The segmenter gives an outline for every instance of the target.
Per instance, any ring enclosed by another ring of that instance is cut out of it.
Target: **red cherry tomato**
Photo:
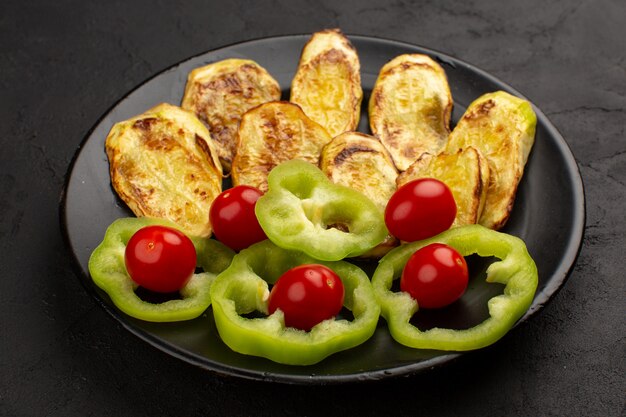
[[[272,288],[269,298],[269,309],[270,315],[279,309],[284,313],[285,325],[307,331],[317,324],[338,314],[342,308],[344,297],[344,287],[341,280],[334,271],[325,266],[317,264],[310,264],[296,267],[289,270],[282,275]]]
[[[162,226],[148,226],[139,230],[130,238],[125,250],[125,265],[130,276],[138,285],[152,291],[163,293],[175,292],[185,286],[194,273],[196,265],[196,252],[192,242],[186,235],[175,229]]]
[[[210,221],[216,238],[227,246],[236,251],[246,248],[251,245],[267,238],[258,221],[254,211],[256,202],[263,194],[256,188],[244,185],[240,185],[226,190],[216,197],[210,208]]]
[[[446,184],[433,178],[423,178],[409,182],[398,189],[391,197],[386,207],[385,214],[385,222],[388,229],[391,234],[401,240],[409,242],[420,240],[436,235],[448,229],[452,224],[455,218],[457,210],[453,195]]]
[[[445,244],[435,243],[418,250],[410,257],[402,273],[400,284],[401,290],[407,292],[417,301],[420,308],[438,308],[446,306],[457,300],[465,292],[468,282],[468,269],[465,259],[453,248]]]

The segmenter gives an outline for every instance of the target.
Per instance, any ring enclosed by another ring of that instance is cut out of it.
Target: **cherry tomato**
[[[254,211],[256,202],[259,198],[263,195],[261,191],[254,187],[244,185],[240,185],[226,190],[216,197],[210,208],[210,221],[214,233],[218,240],[235,251],[239,251],[251,245],[267,238],[258,221]]]
[[[424,247],[415,252],[409,259],[402,273],[400,285],[401,290],[407,292],[417,301],[420,308],[438,308],[446,306],[457,300],[465,292],[468,282],[468,269],[465,259],[453,248],[445,244],[435,243]]]
[[[338,314],[342,307],[344,299],[344,287],[341,280],[334,271],[327,267],[319,264],[307,264],[293,268],[284,273],[273,286],[268,301],[270,314],[279,309],[284,313],[285,325],[307,331],[317,324]]]
[[[410,242],[424,239],[440,233],[448,229],[452,224],[455,218],[457,210],[453,195],[446,184],[436,179],[430,178],[422,178],[407,183],[398,189],[391,197],[386,207],[385,214],[385,222],[389,232],[400,240]]]
[[[166,293],[178,291],[185,286],[194,273],[196,265],[196,252],[192,242],[186,235],[175,229],[162,226],[147,226],[137,231],[130,239],[125,250],[125,264],[130,277],[140,286],[155,292]]]

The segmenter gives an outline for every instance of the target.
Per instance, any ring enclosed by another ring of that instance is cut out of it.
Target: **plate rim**
[[[472,352],[452,352],[422,361],[396,366],[392,368],[334,375],[298,375],[275,372],[265,372],[227,365],[163,341],[145,330],[135,326],[119,311],[105,302],[83,270],[70,242],[66,205],[68,187],[76,163],[93,132],[117,106],[151,80],[188,62],[208,54],[216,53],[244,44],[265,43],[274,40],[305,40],[311,37],[309,32],[275,36],[259,37],[231,43],[195,54],[157,71],[130,89],[104,111],[85,133],[74,153],[66,171],[59,201],[59,218],[66,251],[70,253],[72,268],[81,284],[102,308],[106,311],[108,316],[130,333],[162,352],[186,363],[223,377],[300,385],[327,385],[351,382],[368,382],[431,371],[446,363],[453,362],[464,356],[469,356]],[[514,327],[527,322],[529,318],[537,314],[556,296],[570,276],[582,248],[586,218],[586,201],[580,168],[569,145],[563,136],[544,113],[520,91],[493,75],[465,61],[443,52],[416,44],[388,38],[348,33],[343,32],[351,41],[368,42],[391,45],[402,48],[419,49],[439,62],[455,67],[459,66],[520,97],[528,100],[550,136],[557,138],[554,142],[564,159],[574,197],[573,217],[572,222],[573,228],[569,230],[570,239],[556,270],[550,277],[546,287],[535,295],[530,308],[518,321]]]

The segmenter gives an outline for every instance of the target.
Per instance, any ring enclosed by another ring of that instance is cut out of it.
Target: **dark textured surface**
[[[0,247],[4,258],[0,268],[0,416],[142,416],[155,415],[214,416],[391,415],[403,415],[618,416],[626,413],[625,319],[626,152],[625,115],[626,101],[626,4],[620,1],[438,2],[306,1],[234,2],[31,2],[3,1],[0,5],[0,192]],[[450,366],[420,375],[373,384],[326,387],[302,387],[273,385],[218,378],[168,356],[133,337],[106,315],[78,282],[63,242],[59,228],[58,204],[67,168],[85,133],[108,108],[143,80],[187,57],[237,41],[275,35],[312,32],[327,27],[340,27],[347,33],[396,39],[440,50],[482,68],[515,87],[542,109],[565,137],[579,163],[587,195],[587,228],[579,259],[565,287],[539,315],[490,348],[465,356]]]

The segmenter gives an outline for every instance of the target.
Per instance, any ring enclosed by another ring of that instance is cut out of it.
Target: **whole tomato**
[[[254,187],[244,185],[240,185],[226,190],[216,197],[210,208],[210,222],[214,233],[217,239],[235,251],[239,251],[257,242],[268,239],[258,221],[254,211],[256,202],[263,194],[261,191]]]
[[[279,309],[284,313],[285,325],[307,331],[320,322],[333,317],[339,313],[342,307],[344,299],[344,287],[342,281],[333,270],[325,266],[317,264],[307,264],[290,269],[281,276],[272,288],[268,301],[270,314]]]
[[[141,228],[130,238],[125,249],[125,266],[132,280],[142,287],[155,292],[166,293],[178,291],[185,286],[195,271],[197,254],[192,242],[187,236],[178,230],[168,227],[155,225]]]
[[[434,243],[417,250],[409,259],[401,275],[400,289],[410,294],[417,301],[419,308],[439,308],[447,306],[461,297],[468,285],[468,268],[464,257],[453,248],[447,245],[439,243]]]
[[[446,184],[436,179],[430,178],[423,178],[406,183],[393,194],[386,207],[385,214],[385,223],[390,233],[402,241],[411,242],[434,236],[450,228],[456,216],[457,208],[452,192]]]

